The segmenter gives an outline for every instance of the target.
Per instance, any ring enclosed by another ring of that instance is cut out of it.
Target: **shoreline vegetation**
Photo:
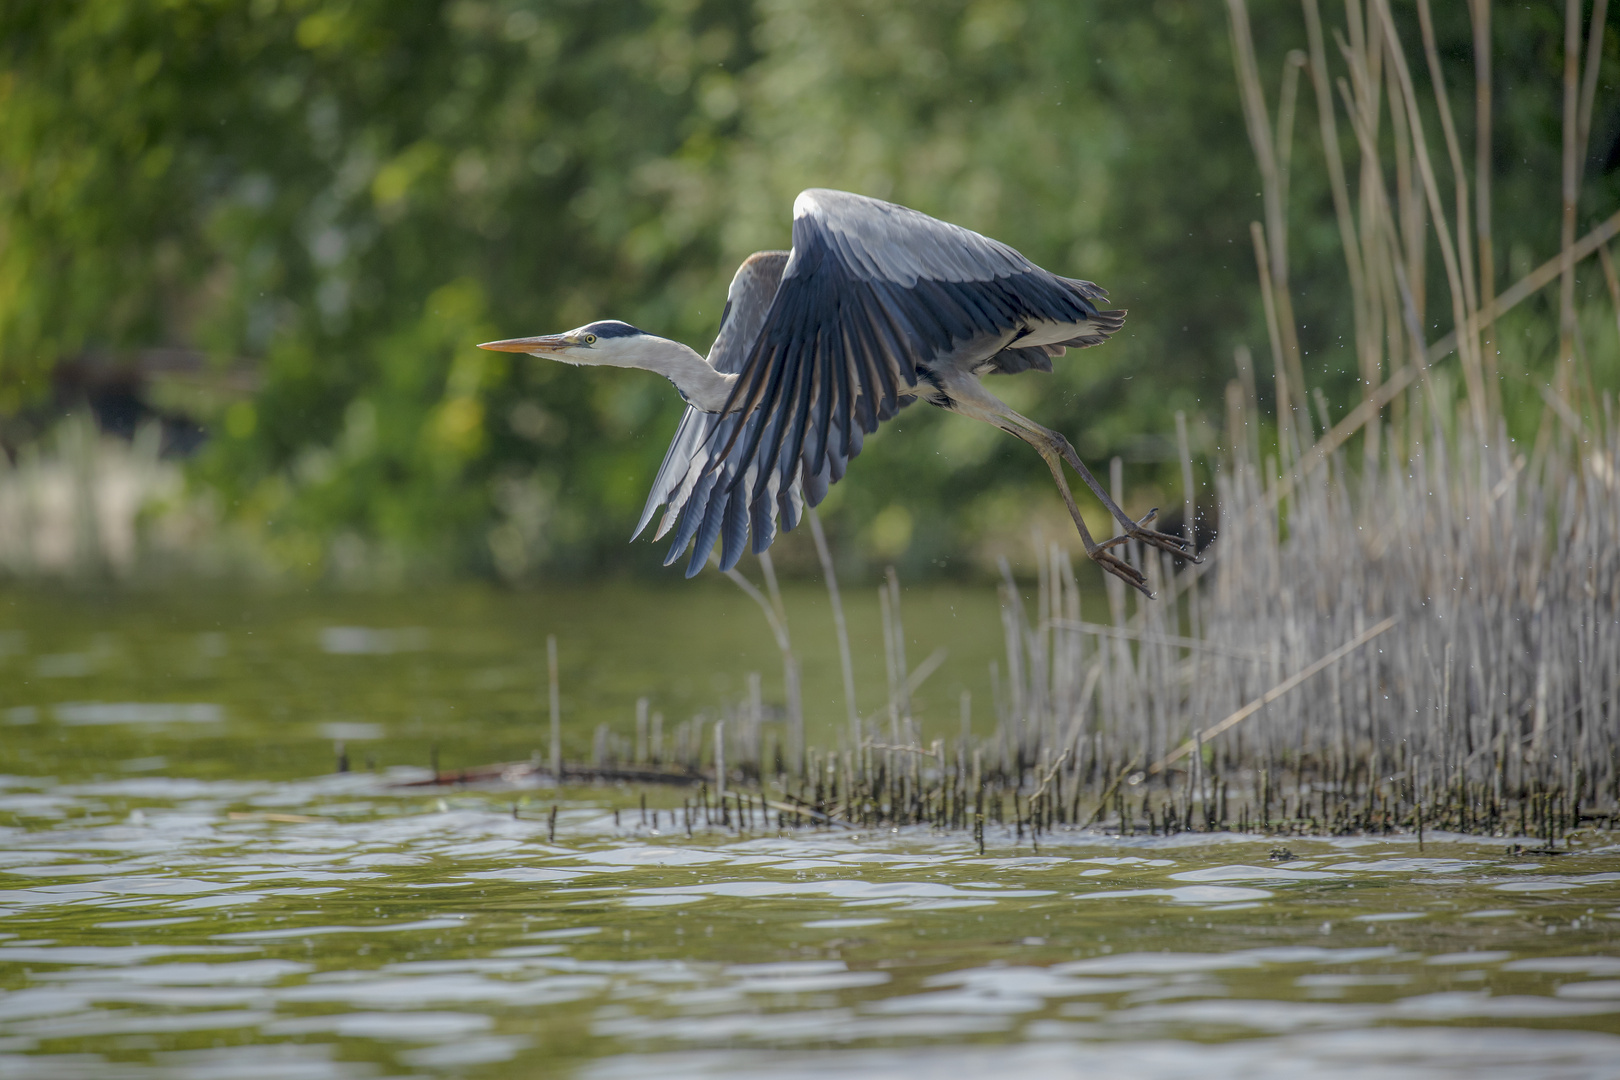
[[[702,786],[682,818],[747,828],[931,826],[962,830],[1009,823],[1032,840],[1053,829],[1097,826],[1126,835],[1219,829],[1329,835],[1436,830],[1541,839],[1550,851],[1580,828],[1615,828],[1620,795],[1620,444],[1613,391],[1596,389],[1579,342],[1571,285],[1577,263],[1597,253],[1620,300],[1607,248],[1620,214],[1578,240],[1570,223],[1596,80],[1579,78],[1580,20],[1573,22],[1562,254],[1499,294],[1490,258],[1488,177],[1480,176],[1474,204],[1440,76],[1426,0],[1419,0],[1424,49],[1455,187],[1446,205],[1416,82],[1386,0],[1369,0],[1335,36],[1348,70],[1333,91],[1315,0],[1304,0],[1311,55],[1290,55],[1274,132],[1256,66],[1244,0],[1227,0],[1246,118],[1265,188],[1266,221],[1253,223],[1254,252],[1270,331],[1277,413],[1263,417],[1252,358],[1238,350],[1211,507],[1198,507],[1185,418],[1179,417],[1184,529],[1212,510],[1220,522],[1201,566],[1131,546],[1158,599],[1136,598],[1110,578],[1106,613],[1086,610],[1066,548],[1038,543],[1035,610],[1027,610],[1005,560],[1001,590],[1004,657],[992,669],[996,731],[986,739],[969,735],[967,698],[958,737],[922,732],[908,699],[943,659],[907,660],[898,581],[892,569],[882,588],[889,692],[885,710],[859,717],[845,647],[848,728],[835,746],[806,747],[790,633],[769,556],[759,560],[765,587],[731,576],[760,606],[782,653],[787,702],[769,722],[757,686],[718,720],[693,718],[666,735],[638,715],[634,738],[600,727],[590,765],[562,763],[555,706],[549,760],[432,777],[428,784],[506,778],[661,780]],[[1307,392],[1289,300],[1287,248],[1289,141],[1302,71],[1312,80],[1352,295],[1363,396],[1338,422],[1322,392]],[[1557,279],[1561,284],[1561,358],[1529,446],[1514,441],[1503,405],[1492,337],[1504,312]],[[1445,259],[1453,331],[1431,343],[1416,284],[1431,239]],[[840,640],[845,634],[831,556],[812,517]],[[1361,158],[1349,169],[1339,157],[1336,124],[1353,126]],[[1480,90],[1479,131],[1490,130],[1489,89]],[[1386,187],[1385,153],[1395,155],[1395,191]],[[1262,451],[1261,432],[1275,430],[1278,447]]]

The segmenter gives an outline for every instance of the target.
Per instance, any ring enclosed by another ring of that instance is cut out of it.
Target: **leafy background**
[[[734,266],[751,250],[788,245],[791,199],[803,187],[837,186],[901,202],[1006,240],[1052,271],[1098,280],[1132,316],[1114,343],[1061,360],[1057,373],[999,380],[996,392],[1071,438],[1094,464],[1123,457],[1135,507],[1179,501],[1173,414],[1187,412],[1199,454],[1215,455],[1234,346],[1265,344],[1247,223],[1260,215],[1259,185],[1239,110],[1224,7],[1212,0],[428,0],[25,0],[0,6],[0,444],[14,457],[88,400],[112,431],[158,415],[194,489],[280,563],[305,575],[471,573],[519,580],[544,575],[658,571],[662,549],[624,544],[681,407],[670,388],[648,373],[575,369],[475,350],[475,341],[556,330],[610,315],[706,349]],[[990,427],[916,408],[875,438],[823,510],[853,571],[896,561],[908,575],[969,570],[1027,537],[1032,522],[1068,529],[1041,462]],[[1557,250],[1563,11],[1544,4],[1496,6],[1496,227],[1503,287]],[[1355,394],[1347,296],[1307,79],[1295,131],[1291,257],[1308,374],[1338,407]],[[1505,390],[1532,418],[1556,347],[1555,297],[1534,301],[1502,337]],[[1582,229],[1616,205],[1620,106],[1611,90],[1620,54],[1607,40],[1581,208]],[[1471,142],[1473,72],[1465,5],[1442,4],[1436,18],[1454,114]],[[1286,52],[1305,45],[1298,6],[1288,0],[1251,4],[1268,96],[1274,103]],[[1580,282],[1599,382],[1620,383],[1606,293],[1594,272]],[[187,380],[141,377],[154,356],[197,368]],[[111,398],[82,373],[135,372]],[[808,564],[803,536],[780,545],[787,566]],[[1436,253],[1429,294],[1445,296]],[[1414,46],[1416,15],[1398,3]]]

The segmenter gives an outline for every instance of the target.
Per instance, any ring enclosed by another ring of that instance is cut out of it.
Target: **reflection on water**
[[[0,1077],[84,1078],[614,1077],[978,1077],[1620,1076],[1620,849],[1590,837],[1570,855],[1509,854],[1509,839],[1288,841],[1295,859],[1275,863],[1263,838],[1046,836],[1039,853],[992,829],[983,857],[965,836],[907,832],[673,831],[679,792],[620,790],[426,792],[397,786],[423,770],[383,759],[374,771],[306,778],[330,761],[330,741],[446,740],[450,727],[408,729],[417,709],[458,706],[471,734],[522,746],[501,724],[533,724],[499,679],[472,686],[468,675],[516,665],[521,650],[496,631],[321,637],[322,627],[407,630],[427,623],[350,611],[291,612],[199,642],[198,618],[142,641],[114,616],[95,621],[66,612],[48,629],[9,622],[0,734]],[[93,656],[95,676],[37,675],[39,656]],[[592,687],[579,669],[580,699],[614,701],[623,687]],[[554,842],[545,817],[559,806]]]

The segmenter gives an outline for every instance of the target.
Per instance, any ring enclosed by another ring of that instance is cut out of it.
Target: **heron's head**
[[[483,349],[543,356],[571,364],[635,367],[650,343],[659,340],[624,322],[615,320],[599,320],[565,333],[487,342],[478,346]]]

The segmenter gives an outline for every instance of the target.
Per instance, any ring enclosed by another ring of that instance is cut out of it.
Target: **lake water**
[[[718,588],[646,591],[619,587],[526,595],[431,589],[413,597],[0,593],[0,1078],[615,1077],[1362,1077],[1620,1077],[1620,846],[1590,834],[1559,855],[1514,853],[1512,838],[1287,840],[1194,834],[1153,838],[1061,833],[1044,837],[1039,852],[992,828],[982,856],[963,834],[777,830],[768,824],[684,829],[677,789],[413,788],[434,751],[446,769],[528,757],[541,740],[545,634],[559,635],[569,748],[582,754],[598,721],[625,731],[642,694],[673,721],[736,699],[754,670],[776,687],[774,649],[747,599]],[[983,701],[1000,635],[993,590],[942,586],[906,592],[908,649],[950,648],[951,660],[917,696],[926,734],[955,734],[962,689]],[[788,593],[814,734],[842,718],[839,676],[822,598],[808,587]],[[883,699],[876,601],[850,597],[863,708]],[[356,772],[333,774],[334,740],[344,741]]]

